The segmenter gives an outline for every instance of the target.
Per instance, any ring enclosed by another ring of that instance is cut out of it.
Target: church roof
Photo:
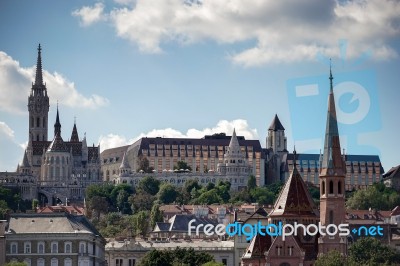
[[[70,142],[79,142],[79,138],[77,130],[76,123],[74,123],[74,124],[70,140]]]
[[[26,150],[25,149],[23,161],[22,162],[21,167],[30,167],[30,165],[28,159]]]
[[[272,243],[272,239],[270,235],[266,234],[265,236],[259,235],[261,234],[256,234],[256,236],[251,240],[250,244],[246,250],[242,257],[242,259],[252,259],[265,258],[265,254],[269,249]]]
[[[321,175],[334,175],[334,174],[343,176],[345,173],[344,161],[341,154],[341,150],[340,143],[335,104],[333,89],[333,82],[332,71],[330,71],[330,92],[328,100],[328,109],[326,127],[325,136],[324,149],[321,168]]]
[[[296,165],[280,193],[272,211],[269,216],[286,216],[313,215],[318,216],[317,207],[312,199],[304,181],[297,169]]]
[[[68,152],[67,146],[65,144],[60,134],[58,133],[57,133],[54,138],[52,142],[50,144],[47,150],[49,152]]]
[[[276,114],[268,130],[276,131],[279,130],[285,130],[285,129],[281,123],[277,115],[278,114]]]

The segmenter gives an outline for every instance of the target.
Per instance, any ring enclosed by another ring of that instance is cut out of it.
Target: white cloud
[[[0,152],[0,171],[15,171],[18,163],[22,160],[23,150],[22,146],[16,142],[13,130],[4,122],[0,121],[0,145],[2,152]]]
[[[102,3],[96,3],[93,7],[89,6],[85,6],[72,12],[72,15],[80,18],[81,25],[84,26],[89,26],[96,22],[103,20],[107,19],[106,18],[103,12],[104,10],[104,4]]]
[[[4,137],[4,135],[8,138],[13,139],[14,137],[14,132],[5,122],[1,122],[0,120],[0,129],[1,135],[3,135]]]
[[[154,137],[177,138],[201,138],[207,135],[211,135],[217,133],[225,133],[230,136],[235,128],[237,135],[243,136],[247,139],[258,139],[258,134],[256,129],[250,128],[246,120],[241,119],[231,120],[233,121],[222,120],[217,123],[217,125],[211,128],[205,128],[201,130],[195,129],[194,128],[190,129],[185,133],[179,131],[171,128],[161,129],[154,129],[146,133],[142,133],[135,137],[130,139],[123,136],[118,135],[114,134],[109,134],[105,136],[100,136],[99,141],[102,151],[106,149],[132,144],[139,139],[143,137]]]
[[[36,67],[34,66],[26,68],[20,66],[19,62],[15,60],[4,52],[0,51],[0,110],[16,114],[22,114],[27,111],[26,102],[29,95],[32,82],[35,78]],[[44,69],[43,74],[43,79],[46,84],[50,98],[51,104],[55,104],[58,99],[60,104],[72,107],[88,108],[93,109],[107,105],[108,105],[109,101],[107,98],[94,94],[88,97],[81,94],[75,87],[74,83],[70,81],[59,73],[56,72],[50,73]]]
[[[347,1],[329,0],[325,1],[315,0],[304,0],[294,1],[288,0],[274,1],[252,0],[247,1],[237,0],[226,1],[222,0],[170,0],[166,1],[152,0],[137,0],[132,6],[117,6],[107,15],[114,26],[119,37],[124,38],[137,45],[141,51],[149,53],[163,53],[162,44],[170,42],[177,42],[183,45],[212,39],[218,43],[234,44],[244,41],[255,41],[255,46],[235,52],[228,57],[235,63],[246,66],[252,66],[276,62],[289,62],[305,60],[315,60],[317,53],[322,53],[329,57],[339,56],[337,41],[341,39],[347,39],[349,43],[347,58],[354,58],[368,50],[372,51],[373,59],[389,59],[397,56],[397,52],[388,43],[392,39],[398,37],[400,32],[399,22],[400,2],[388,0],[362,0]]]

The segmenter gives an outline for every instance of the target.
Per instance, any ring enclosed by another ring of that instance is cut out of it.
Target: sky
[[[0,7],[0,171],[14,171],[21,160],[28,140],[28,121],[27,100],[34,78],[37,56],[37,45],[41,43],[44,78],[50,99],[49,126],[49,139],[53,139],[53,128],[58,100],[63,140],[69,140],[75,119],[80,139],[86,134],[88,144],[100,145],[102,150],[132,143],[141,137],[198,137],[223,132],[230,136],[234,128],[247,139],[259,139],[264,148],[269,124],[277,113],[285,129],[289,152],[296,148],[298,153],[319,152],[323,144],[329,86],[330,57],[342,145],[346,154],[378,154],[386,171],[400,163],[398,152],[400,81],[400,2],[385,0],[361,0],[349,1],[327,0],[272,1],[252,0],[174,0],[56,1],[46,0],[38,1],[2,0]]]

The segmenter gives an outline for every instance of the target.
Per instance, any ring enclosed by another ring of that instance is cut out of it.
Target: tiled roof
[[[242,259],[250,259],[265,258],[265,254],[269,249],[272,243],[272,239],[270,235],[266,234],[265,236],[261,236],[260,234],[256,234],[256,236],[251,240],[250,244],[246,250],[242,257]]]
[[[399,165],[395,167],[392,167],[388,172],[383,175],[383,178],[400,178],[400,165]]]
[[[309,192],[301,176],[296,167],[294,169],[281,191],[275,203],[274,208],[269,216],[297,216],[306,214],[318,216],[318,212],[315,204],[311,197]]]
[[[150,155],[150,145],[155,145],[155,151],[154,149],[155,156],[166,156],[166,153],[170,153],[171,157],[173,153],[173,149],[166,150],[165,147],[171,147],[171,145],[177,145],[177,150],[178,156],[194,157],[196,151],[195,146],[199,146],[200,150],[200,157],[203,157],[205,152],[209,158],[213,151],[218,158],[218,146],[222,146],[224,155],[226,152],[226,147],[228,147],[231,139],[232,138],[227,136],[224,138],[212,138],[214,137],[197,139],[191,138],[163,138],[159,137],[153,138],[149,138],[145,137],[140,139],[131,145],[128,149],[128,151],[134,150],[138,155],[142,154],[143,150],[147,151],[146,157]],[[251,151],[255,157],[255,152],[260,152],[263,157],[262,148],[259,140],[245,140],[244,137],[239,136],[237,137],[240,146],[245,147],[245,156],[248,157]],[[181,151],[185,152],[185,155],[180,155]],[[189,150],[188,146],[193,146]],[[157,154],[162,151],[162,155]],[[102,155],[102,159],[107,157]],[[161,150],[157,149],[161,146]],[[211,147],[215,147],[212,151]]]
[[[7,234],[19,234],[62,233],[74,233],[79,232],[88,233],[92,233],[96,235],[100,235],[98,231],[93,227],[83,215],[79,216],[71,215],[63,212],[61,213],[27,214],[12,214],[10,218]]]

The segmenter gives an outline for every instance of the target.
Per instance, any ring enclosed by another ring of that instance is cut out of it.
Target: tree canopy
[[[392,188],[388,188],[382,183],[376,183],[370,186],[365,190],[358,190],[353,193],[347,200],[346,204],[349,209],[368,209],[370,208],[380,210],[391,210],[398,205],[400,205],[400,196],[398,192]]]
[[[178,247],[174,250],[153,250],[147,253],[142,259],[139,265],[142,266],[157,266],[161,265],[166,266],[184,265],[191,266],[197,266],[202,265],[209,262],[213,262],[214,260],[213,256],[207,253],[203,252],[195,252],[192,248],[184,249]]]

